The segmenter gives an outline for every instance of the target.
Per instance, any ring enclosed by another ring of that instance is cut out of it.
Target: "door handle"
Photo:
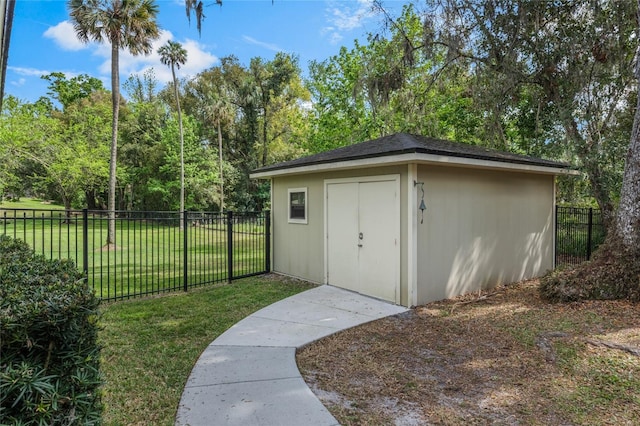
[[[359,241],[358,247],[363,247],[363,244],[361,242],[363,239],[363,234],[361,231],[358,236],[360,243]]]

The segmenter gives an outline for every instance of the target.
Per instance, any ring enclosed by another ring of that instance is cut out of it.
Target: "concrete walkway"
[[[191,373],[184,390],[177,413],[176,426],[257,425],[308,425],[321,426],[338,425],[337,421],[325,408],[306,385],[298,370],[295,358],[296,349],[316,340],[354,326],[406,311],[408,309],[330,286],[322,286],[298,294],[273,304],[247,317],[233,326],[211,343],[201,355]]]

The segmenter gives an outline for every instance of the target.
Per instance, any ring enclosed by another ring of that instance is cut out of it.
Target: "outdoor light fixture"
[[[424,191],[424,182],[420,182],[414,181],[414,187],[418,185],[421,185],[422,196],[421,199],[419,207],[418,207],[421,212],[421,221],[420,223],[422,224],[424,220],[424,212],[426,209],[426,205],[424,199],[425,192]]]

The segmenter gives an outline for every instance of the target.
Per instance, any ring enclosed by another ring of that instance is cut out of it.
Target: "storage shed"
[[[413,306],[507,283],[539,276],[554,266],[555,210],[555,176],[574,173],[567,164],[487,149],[475,146],[401,133],[290,161],[272,165],[255,170],[250,177],[271,180],[272,237],[272,271],[318,283],[332,285],[406,306]]]

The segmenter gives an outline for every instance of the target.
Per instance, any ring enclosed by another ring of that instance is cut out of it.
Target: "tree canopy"
[[[591,192],[609,223],[618,199],[623,165],[635,104],[637,82],[632,72],[637,41],[636,5],[630,2],[600,0],[588,3],[570,2],[449,0],[444,2],[427,2],[424,35],[424,48],[433,56],[442,55],[448,59],[439,65],[443,70],[454,64],[469,71],[471,92],[475,102],[485,111],[495,145],[501,149],[520,150],[536,155],[556,155],[578,164],[587,176]]]
[[[126,101],[112,87],[112,141],[121,139],[121,150],[108,165],[120,164],[114,193],[117,208],[157,209],[178,208],[180,174],[175,165],[183,165],[187,190],[184,209],[258,209],[268,206],[268,184],[248,179],[249,172],[258,167],[401,131],[442,138],[577,164],[585,173],[586,179],[560,180],[558,201],[602,206],[613,224],[614,210],[621,198],[623,168],[637,100],[637,82],[632,71],[637,35],[634,4],[602,0],[582,5],[574,2],[431,0],[408,3],[396,17],[388,13],[381,2],[373,4],[387,24],[330,58],[301,65],[295,55],[281,52],[270,58],[254,58],[244,64],[233,56],[223,57],[217,65],[181,81],[176,78],[163,88],[151,73],[133,76],[125,83]],[[22,109],[41,108],[43,118],[55,120],[60,138],[99,140],[104,150],[104,98],[107,93],[96,78],[52,73],[43,77],[51,83],[48,94],[32,105],[13,100],[4,124],[21,120]],[[126,14],[113,6],[120,2],[75,0],[70,2],[75,17],[85,23],[76,28],[85,40],[115,41],[124,48],[127,43],[123,27],[114,33],[90,30],[101,15],[93,7],[101,4],[101,14],[115,13],[123,25],[135,18],[156,16],[157,8],[150,0],[127,2],[140,8],[139,13]],[[4,192],[26,193],[45,191],[51,198],[61,196],[32,179],[15,178],[26,172],[11,159],[11,141],[2,141]],[[103,183],[75,190],[72,203],[107,209],[109,192]],[[163,61],[175,70],[185,59],[173,40],[163,47]],[[143,32],[148,38],[132,50],[143,54],[156,30],[152,25]],[[179,148],[180,122],[184,120],[184,161],[175,161]],[[188,15],[204,11],[200,2],[185,2]],[[41,164],[31,163],[32,176],[48,174]],[[91,131],[82,123],[100,119]],[[88,112],[93,108],[92,117],[77,108],[84,103]],[[199,183],[189,182],[191,172]],[[216,168],[206,165],[215,158]],[[120,118],[121,129],[113,125]],[[177,119],[171,113],[180,109]]]

